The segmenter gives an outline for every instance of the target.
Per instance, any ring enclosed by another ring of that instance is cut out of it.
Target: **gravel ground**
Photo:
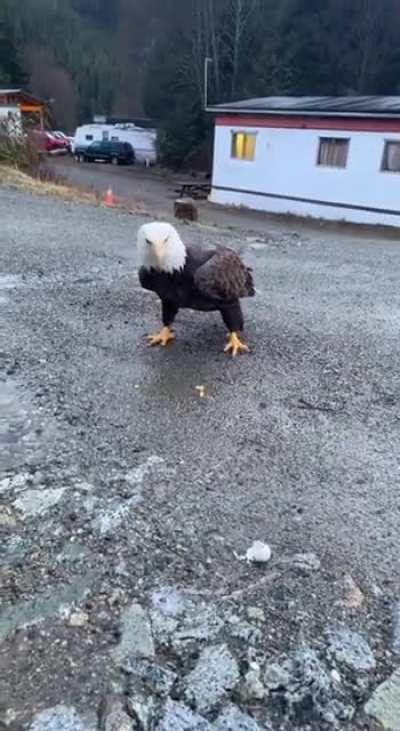
[[[183,239],[197,243],[228,243],[238,248],[255,272],[257,297],[245,303],[246,334],[252,353],[232,361],[222,355],[225,333],[218,316],[183,312],[177,323],[178,341],[164,352],[146,348],[143,335],[157,326],[159,309],[154,297],[139,288],[135,268],[135,234],[144,218],[113,210],[1,190],[0,195],[0,448],[0,563],[2,574],[0,621],[0,728],[56,731],[154,729],[274,730],[371,728],[363,707],[375,688],[395,670],[400,638],[396,617],[399,595],[399,398],[400,250],[396,241],[308,230],[259,231],[183,225]],[[240,559],[255,539],[267,542],[273,551],[269,564],[252,565]]]

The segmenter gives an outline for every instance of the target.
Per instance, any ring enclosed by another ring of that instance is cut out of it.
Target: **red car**
[[[69,151],[69,144],[67,140],[56,137],[49,132],[40,130],[34,130],[32,134],[32,138],[39,151],[49,153],[47,154],[66,153]]]

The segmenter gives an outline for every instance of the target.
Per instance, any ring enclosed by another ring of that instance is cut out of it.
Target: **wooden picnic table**
[[[211,184],[197,181],[193,182],[184,181],[186,182],[177,183],[179,187],[174,190],[179,194],[179,198],[191,197],[196,199],[207,198],[207,197],[211,191]]]

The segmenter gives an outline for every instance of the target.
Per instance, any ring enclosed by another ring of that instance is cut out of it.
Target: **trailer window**
[[[111,141],[119,141],[119,137],[115,136],[112,136],[111,139]]]
[[[232,136],[231,157],[236,159],[252,161],[255,159],[256,141],[256,134],[243,132],[233,132]]]
[[[93,141],[93,135],[87,134],[85,137],[86,140],[89,141]]]
[[[349,139],[339,138],[320,138],[319,143],[318,158],[317,165],[322,166],[341,168],[346,168],[350,141]]]
[[[382,166],[382,171],[393,172],[400,172],[400,142],[390,141],[385,141],[384,151],[383,155]]]

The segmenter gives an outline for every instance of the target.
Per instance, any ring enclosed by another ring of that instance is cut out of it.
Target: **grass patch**
[[[99,203],[98,197],[92,193],[72,187],[56,180],[43,180],[38,177],[33,177],[17,169],[4,165],[0,165],[0,184],[14,189],[18,189],[41,195],[50,195],[73,201],[81,201],[91,203]]]

